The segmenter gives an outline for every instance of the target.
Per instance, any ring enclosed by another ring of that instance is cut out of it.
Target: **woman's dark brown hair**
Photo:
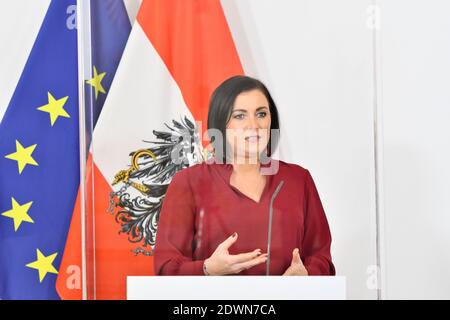
[[[211,97],[209,106],[207,126],[208,130],[213,129],[219,130],[223,138],[223,159],[216,159],[226,162],[229,157],[230,148],[226,148],[226,127],[229,120],[230,120],[233,108],[237,96],[243,92],[254,90],[260,90],[265,96],[268,101],[271,118],[271,124],[270,129],[280,129],[278,111],[275,103],[271,95],[265,85],[259,80],[247,76],[237,75],[226,80],[216,88]],[[278,144],[279,134],[275,135],[270,134],[267,151],[270,157]],[[214,135],[211,140],[211,142],[214,146]]]

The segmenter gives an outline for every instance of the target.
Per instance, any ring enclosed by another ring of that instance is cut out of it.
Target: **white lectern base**
[[[346,282],[344,276],[311,276],[307,277],[297,276],[290,276],[286,277],[280,276],[128,276],[127,281],[127,299],[132,300],[294,300],[331,299],[342,300],[346,298]]]

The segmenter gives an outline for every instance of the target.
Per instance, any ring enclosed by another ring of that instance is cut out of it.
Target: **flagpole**
[[[85,99],[85,114],[88,113],[89,122],[85,121],[85,128],[84,132],[88,131],[89,135],[85,138],[86,153],[85,157],[88,161],[86,164],[86,171],[90,173],[90,183],[86,185],[85,191],[87,207],[85,207],[86,213],[86,244],[90,246],[86,251],[86,279],[87,299],[92,299],[96,300],[96,262],[95,223],[95,216],[94,169],[93,135],[94,129],[94,109],[95,105],[94,96],[94,91],[92,86],[88,86],[89,94],[89,100],[87,104]],[[83,15],[84,37],[85,67],[84,71],[85,75],[85,79],[91,79],[93,67],[92,54],[92,41],[91,36],[92,32],[91,21],[91,0],[83,0],[86,2],[83,8]],[[83,86],[85,84],[83,79]]]
[[[86,143],[87,139],[86,134],[86,115],[85,90],[86,68],[87,65],[89,66],[88,73],[90,70],[90,65],[86,63],[85,58],[90,61],[90,51],[86,52],[85,40],[86,32],[89,32],[89,28],[84,28],[90,19],[89,14],[86,10],[90,5],[85,5],[87,0],[77,0],[77,43],[78,65],[78,87],[79,109],[79,151],[80,173],[80,182],[79,187],[80,201],[81,235],[81,264],[82,274],[82,299],[87,301],[88,297],[87,287],[88,289],[87,278],[87,252],[86,247],[87,243],[86,212],[86,179],[87,157],[87,152]]]

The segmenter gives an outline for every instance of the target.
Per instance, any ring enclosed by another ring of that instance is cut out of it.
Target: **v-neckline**
[[[265,174],[266,182],[263,190],[260,197],[259,201],[257,202],[243,193],[241,191],[230,184],[230,180],[233,169],[233,165],[229,163],[217,163],[213,158],[209,163],[214,167],[225,184],[230,188],[230,192],[234,193],[236,195],[241,195],[245,199],[251,203],[255,205],[261,205],[265,200],[266,202],[267,195],[273,183],[276,174]],[[277,160],[270,159],[269,163],[265,164],[261,163],[261,168],[263,167],[268,168],[272,162]]]
[[[268,176],[264,176],[265,178],[265,184],[263,189],[259,197],[258,201],[255,200],[244,193],[236,187],[231,184],[231,174],[230,174],[228,179],[228,183],[231,188],[242,196],[251,201],[257,205],[259,205],[263,202],[265,194],[266,194],[269,182]]]

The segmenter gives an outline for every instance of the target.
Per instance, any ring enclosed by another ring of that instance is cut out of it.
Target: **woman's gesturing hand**
[[[294,276],[292,275],[307,276],[308,272],[303,263],[300,257],[299,251],[298,247],[293,250],[292,256],[293,254],[292,261],[290,267],[286,270],[283,276]]]
[[[234,255],[230,255],[228,250],[237,240],[238,236],[236,232],[220,244],[218,246],[214,252],[204,263],[204,270],[206,275],[219,275],[236,274],[262,263],[266,262],[267,258],[267,254],[262,254],[261,249],[257,249],[251,252]]]

